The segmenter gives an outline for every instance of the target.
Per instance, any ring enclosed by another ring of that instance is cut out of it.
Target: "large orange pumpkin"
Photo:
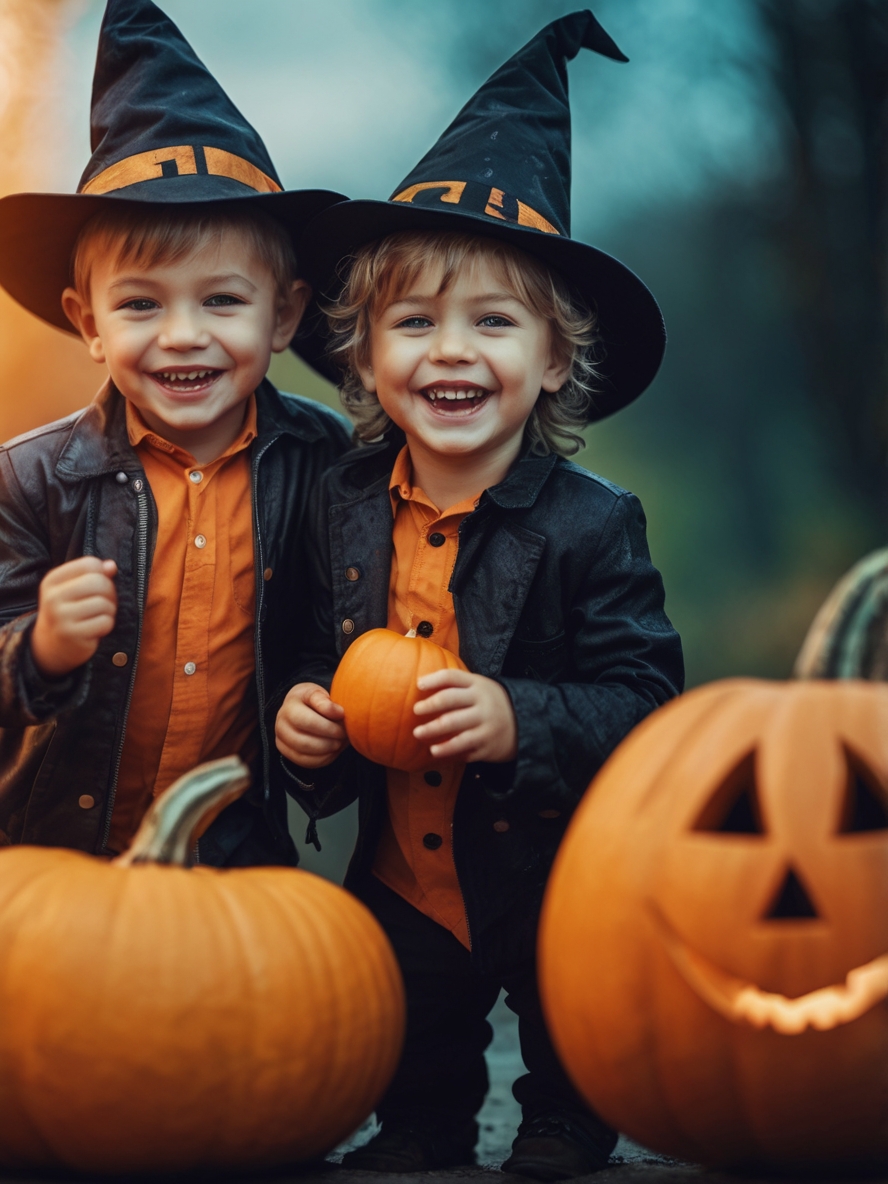
[[[730,1165],[753,1163],[800,1167],[878,1159],[888,1151],[888,688],[861,681],[777,683],[735,679],[700,688],[654,713],[618,748],[578,809],[559,852],[547,892],[540,934],[541,990],[555,1044],[576,1085],[609,1122],[648,1146],[683,1158]]]
[[[306,872],[270,867],[223,871],[166,864],[187,858],[194,827],[236,780],[243,789],[245,768],[234,758],[204,766],[165,793],[127,854],[114,864],[68,850],[21,847],[0,852],[0,1163],[4,1168],[65,1167],[92,1173],[151,1172],[194,1168],[251,1168],[302,1160],[330,1149],[366,1118],[389,1081],[399,1055],[403,1026],[403,997],[399,970],[383,933],[368,911],[345,891]]]
[[[434,763],[427,744],[415,739],[412,732],[420,721],[412,709],[422,697],[417,688],[417,679],[441,669],[467,669],[457,656],[426,638],[399,634],[389,629],[373,629],[359,636],[347,649],[337,669],[330,690],[331,698],[345,709],[345,726],[350,743],[361,754],[385,766],[405,771],[420,771]]]

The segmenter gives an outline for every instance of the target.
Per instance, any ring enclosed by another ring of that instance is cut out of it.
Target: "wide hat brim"
[[[90,218],[113,202],[125,201],[155,214],[163,207],[172,205],[179,209],[206,207],[209,202],[216,208],[260,207],[287,227],[295,242],[308,221],[328,206],[346,201],[344,195],[327,190],[303,190],[259,193],[235,181],[217,177],[207,178],[184,177],[163,180],[163,199],[157,199],[157,181],[142,182],[110,194],[72,194],[16,193],[0,199],[0,285],[22,306],[51,325],[72,334],[77,332],[62,311],[61,294],[71,282],[72,253],[79,233]]]
[[[392,201],[353,200],[332,206],[318,214],[308,226],[297,249],[305,276],[322,297],[333,298],[341,287],[343,265],[361,246],[394,233],[412,231],[456,231],[508,242],[559,272],[598,317],[603,356],[598,369],[602,379],[588,422],[599,421],[631,403],[652,383],[665,352],[666,336],[662,314],[651,292],[632,270],[604,251],[573,239],[523,226],[496,221],[484,215],[423,207]],[[315,369],[338,382],[342,375],[326,354],[327,332],[321,316],[305,319],[291,347]]]

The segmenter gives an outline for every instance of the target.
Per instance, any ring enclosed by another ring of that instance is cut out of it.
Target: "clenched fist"
[[[31,639],[32,656],[39,672],[45,677],[54,678],[63,677],[89,660],[95,652],[101,639],[113,630],[117,609],[117,597],[113,578],[117,573],[117,564],[112,560],[102,560],[92,556],[84,556],[49,571],[41,582],[39,590],[38,614]]]

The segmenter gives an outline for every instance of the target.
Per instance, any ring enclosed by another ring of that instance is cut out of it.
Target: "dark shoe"
[[[477,1125],[472,1121],[455,1132],[434,1132],[398,1126],[386,1129],[385,1125],[367,1144],[344,1155],[341,1166],[345,1169],[397,1173],[430,1171],[475,1163],[474,1145],[477,1140]]]
[[[566,1119],[558,1115],[544,1115],[521,1123],[510,1157],[502,1164],[502,1172],[525,1176],[540,1181],[557,1181],[590,1174],[608,1167],[609,1150],[596,1147],[592,1139],[586,1138]]]

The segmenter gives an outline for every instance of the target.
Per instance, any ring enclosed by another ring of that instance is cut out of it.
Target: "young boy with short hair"
[[[109,0],[101,32],[93,96],[93,153],[76,195],[15,195],[0,202],[0,282],[31,311],[82,336],[94,360],[107,365],[111,378],[87,410],[13,441],[0,449],[0,829],[4,841],[70,846],[102,855],[124,851],[153,797],[199,762],[238,752],[254,771],[252,791],[222,813],[199,842],[199,859],[216,864],[296,863],[282,788],[273,782],[261,717],[294,658],[296,635],[308,611],[299,570],[304,505],[321,472],[348,443],[343,423],[315,403],[278,394],[265,377],[272,351],[287,349],[311,292],[296,270],[293,238],[305,220],[341,196],[323,191],[283,192],[262,142],[195,55],[174,24],[149,0]]]
[[[368,1145],[346,1155],[343,1166],[379,1171],[417,1171],[473,1162],[478,1112],[486,1091],[487,1016],[502,986],[518,1019],[526,1074],[513,1085],[524,1117],[504,1170],[550,1181],[604,1168],[617,1135],[586,1106],[559,1064],[546,1032],[535,982],[535,931],[545,883],[561,836],[588,782],[618,743],[646,714],[682,689],[681,645],[663,610],[663,584],[649,557],[638,499],[562,458],[580,444],[579,428],[635,399],[655,375],[665,344],[659,309],[644,285],[616,260],[568,237],[569,128],[565,61],[584,45],[616,59],[623,57],[590,13],[578,13],[550,24],[489,80],[389,202],[349,202],[320,214],[308,230],[318,278],[329,278],[341,257],[351,257],[344,284],[329,310],[333,354],[345,364],[344,398],[368,446],[343,457],[324,478],[314,511],[316,636],[328,638],[326,651],[306,655],[277,720],[278,748],[291,765],[294,790],[313,822],[359,796],[360,833],[345,883],[372,909],[393,942],[405,978],[408,1006],[406,1045],[400,1067],[377,1111],[382,1129]],[[444,670],[420,679],[415,736],[429,744],[428,767],[415,774],[380,768],[346,748],[347,717],[327,694],[337,658],[356,636],[379,626],[426,636],[460,655],[469,671]]]

